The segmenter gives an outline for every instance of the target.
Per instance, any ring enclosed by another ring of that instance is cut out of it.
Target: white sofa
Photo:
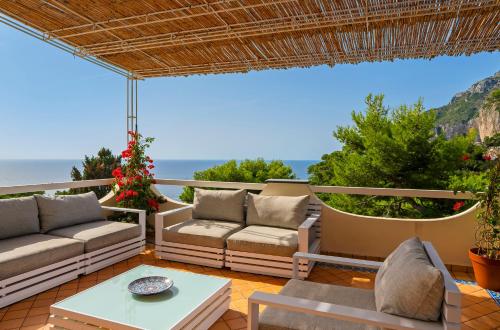
[[[140,253],[144,249],[146,213],[142,210],[100,206],[94,192],[84,194],[52,197],[37,196],[0,200],[0,308],[76,278],[81,274],[87,274]],[[133,212],[139,214],[139,223],[135,224],[107,221],[103,215],[107,211]]]

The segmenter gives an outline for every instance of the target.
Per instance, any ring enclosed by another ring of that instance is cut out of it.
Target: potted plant
[[[488,154],[483,157],[489,164],[487,175],[487,183],[486,190],[482,192],[474,193],[479,202],[479,210],[477,214],[477,222],[475,234],[476,246],[469,251],[469,257],[472,263],[476,280],[479,285],[484,288],[496,291],[500,291],[500,159],[498,150],[491,149]]]
[[[121,155],[124,163],[120,166],[114,169],[112,173],[114,180],[112,187],[116,197],[115,198],[118,206],[128,208],[132,208],[146,210],[147,216],[159,210],[159,205],[165,201],[162,197],[158,196],[150,189],[152,184],[157,183],[151,170],[155,167],[151,158],[146,155],[146,150],[155,139],[149,137],[144,138],[137,132],[129,131],[130,139],[127,149],[123,151]]]

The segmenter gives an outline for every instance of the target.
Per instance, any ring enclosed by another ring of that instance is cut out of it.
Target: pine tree
[[[121,156],[114,156],[110,150],[105,148],[101,148],[96,156],[85,156],[83,163],[82,161],[83,175],[77,167],[73,167],[71,171],[71,177],[73,181],[103,179],[112,178],[112,172],[116,167],[120,166],[121,160]],[[99,187],[81,188],[70,189],[66,194],[75,194],[93,191],[95,192],[98,198],[102,198],[111,191],[111,186],[97,186]]]

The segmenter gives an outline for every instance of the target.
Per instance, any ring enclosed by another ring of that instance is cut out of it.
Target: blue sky
[[[480,54],[468,57],[441,57],[431,60],[400,60],[392,62],[338,65],[333,68],[322,67],[212,76],[197,76],[186,78],[156,78],[139,83],[139,130],[145,135],[157,138],[150,155],[158,159],[237,159],[261,157],[268,159],[318,159],[324,154],[340,147],[331,136],[336,126],[350,124],[351,110],[363,110],[363,100],[368,93],[385,93],[387,106],[413,103],[421,96],[426,107],[436,107],[447,103],[454,94],[467,88],[474,82],[492,74],[500,69],[500,53]],[[0,92],[0,159],[49,159],[53,158],[78,159],[87,154],[94,154],[102,146],[120,152],[125,144],[125,79],[113,73],[63,52],[21,33],[1,25],[0,30],[0,65],[2,76]]]

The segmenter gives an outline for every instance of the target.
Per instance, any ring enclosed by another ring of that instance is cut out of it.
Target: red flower
[[[464,154],[463,156],[462,154],[462,160],[465,161],[466,161],[470,159],[470,156],[468,154]]]
[[[483,159],[486,161],[488,161],[492,160],[492,159],[491,155],[483,155]]]
[[[136,132],[135,132],[131,130],[130,131],[129,129],[128,134],[134,137],[136,136]]]
[[[126,193],[126,197],[131,197],[136,196],[139,194],[136,191],[132,190],[127,190]]]
[[[464,205],[465,203],[462,201],[458,201],[453,205],[453,209],[455,212],[460,210]]]
[[[143,168],[143,172],[145,175],[149,175],[150,173],[148,170],[144,169]]]
[[[120,187],[123,187],[124,183],[122,181],[118,181],[117,185]]]
[[[116,197],[116,201],[118,202],[122,201],[125,197],[125,194],[126,193],[122,192]]]
[[[154,169],[156,167],[153,165],[148,165],[147,167],[150,169]]]
[[[123,151],[122,150],[121,156],[122,154],[122,158],[130,158],[132,155],[132,153],[130,149],[128,149]]]
[[[115,168],[112,172],[112,176],[116,178],[119,178],[123,176],[121,167],[119,167]]]
[[[154,199],[150,199],[146,202],[148,202],[148,205],[157,211],[159,210],[159,203]]]

